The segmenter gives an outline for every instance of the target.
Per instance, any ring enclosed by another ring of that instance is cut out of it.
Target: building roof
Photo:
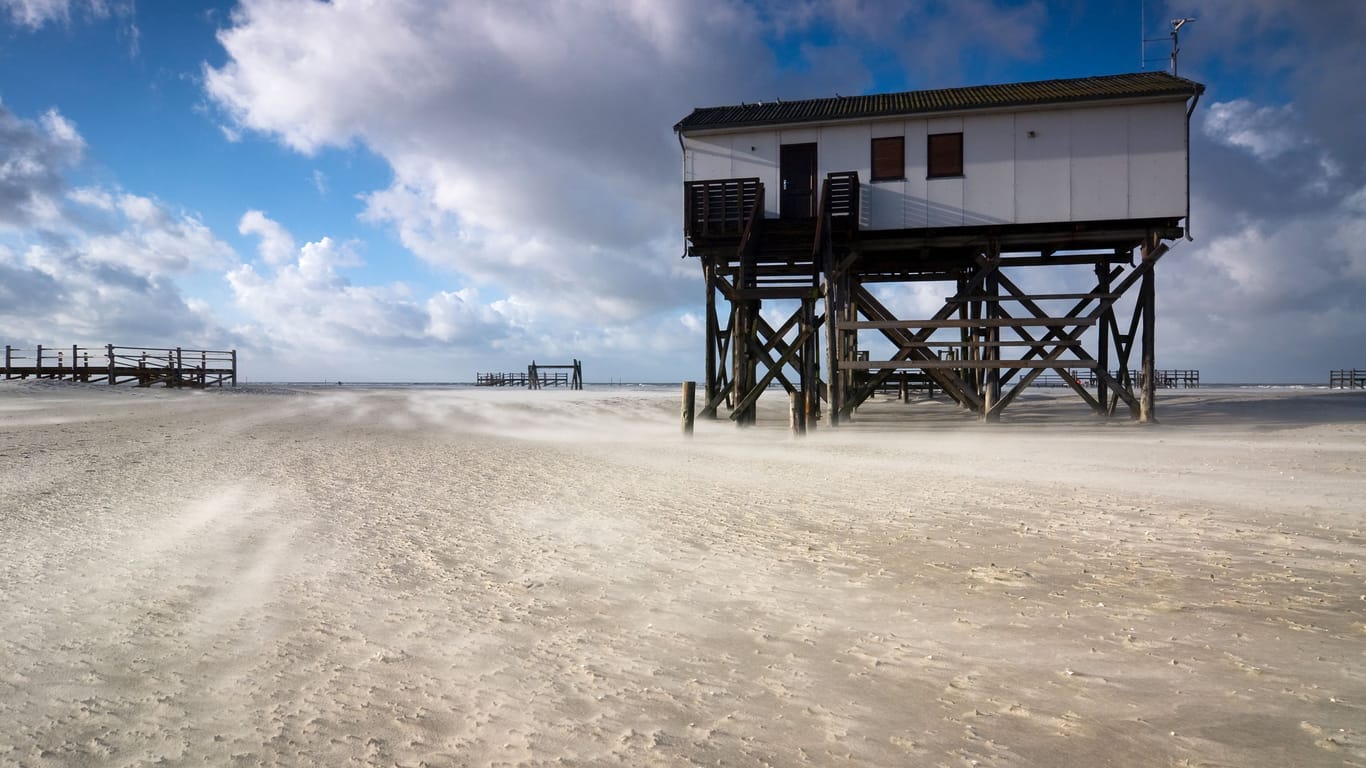
[[[1203,93],[1203,84],[1161,72],[1140,72],[1128,74],[880,94],[787,101],[776,101],[714,107],[698,108],[674,126],[675,131],[687,131],[858,119],[972,110],[1090,102],[1121,99],[1175,97],[1185,98]]]

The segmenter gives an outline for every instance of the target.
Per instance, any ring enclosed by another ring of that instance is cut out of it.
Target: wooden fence
[[[109,384],[132,383],[144,387],[158,384],[173,387],[237,386],[237,350],[211,350],[117,346],[110,344],[103,348],[39,346],[31,348],[17,348],[6,344],[2,371],[4,380],[33,378]]]
[[[1347,389],[1366,388],[1366,369],[1339,369],[1329,371],[1329,389]]]

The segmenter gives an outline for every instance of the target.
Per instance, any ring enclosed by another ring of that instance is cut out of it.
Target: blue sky
[[[0,342],[21,346],[117,343],[239,349],[250,380],[472,380],[476,371],[517,369],[531,361],[585,360],[587,378],[666,381],[698,377],[703,361],[700,270],[681,254],[679,149],[669,127],[695,106],[1137,71],[1141,15],[1151,37],[1162,37],[1173,17],[1199,17],[1183,31],[1181,73],[1208,85],[1192,126],[1193,243],[1182,243],[1164,260],[1159,289],[1159,367],[1203,369],[1207,381],[1319,381],[1329,368],[1366,366],[1366,98],[1361,95],[1366,2],[1321,0],[1307,14],[1292,0],[1093,1],[743,2],[736,0],[423,2],[0,0]],[[1164,69],[1167,45],[1149,46],[1150,68]]]

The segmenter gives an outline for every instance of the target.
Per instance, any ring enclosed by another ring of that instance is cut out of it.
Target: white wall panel
[[[778,185],[778,136],[776,131],[763,131],[736,135],[733,142],[733,178],[759,177],[765,188],[765,216],[777,216],[779,204]]]
[[[1007,223],[1014,220],[1015,143],[1014,134],[1015,116],[1011,114],[968,117],[963,121],[964,183],[963,201],[964,223],[970,225]]]
[[[1183,217],[1186,213],[1185,105],[1179,102],[1147,105],[1136,105],[1129,108],[1129,215],[1134,218],[1167,217]]]
[[[1071,218],[1075,221],[1124,219],[1128,217],[1129,204],[1128,160],[1127,155],[1129,120],[1127,108],[1074,109],[1071,131]]]
[[[1015,204],[1016,220],[1021,223],[1070,221],[1070,110],[1018,112],[1015,123]]]
[[[730,178],[732,167],[731,149],[732,139],[731,135],[714,135],[697,138],[685,138],[686,159],[685,166],[685,174],[691,173],[684,181]]]
[[[927,145],[928,123],[924,120],[907,121],[905,130],[907,162],[907,176],[902,219],[906,228],[921,228],[929,226],[929,194],[927,177]]]

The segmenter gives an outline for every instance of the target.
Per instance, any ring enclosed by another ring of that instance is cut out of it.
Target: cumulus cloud
[[[154,199],[100,186],[69,188],[65,174],[81,163],[86,145],[75,125],[54,110],[32,120],[22,119],[0,105],[0,327],[4,327],[7,343],[140,343],[181,345],[223,343],[231,338],[207,313],[202,305],[185,299],[176,277],[222,269],[236,260],[233,251],[192,214],[172,209]]]
[[[86,146],[73,125],[55,110],[49,110],[36,121],[22,120],[0,104],[0,192],[0,226],[23,227],[49,225],[57,220],[58,197],[64,190],[63,172],[81,160]]]
[[[1245,98],[1226,102],[1217,102],[1208,106],[1204,120],[1204,132],[1217,142],[1246,150],[1262,161],[1272,160],[1305,144],[1307,140],[1298,122],[1297,115],[1291,106],[1258,106]]]
[[[868,85],[871,73],[847,50],[876,48],[893,57],[905,49],[903,31],[920,24],[956,25],[984,13],[975,26],[982,38],[963,51],[997,50],[1006,57],[1035,54],[1041,4],[1012,4],[1002,13],[985,2],[935,3],[911,11],[896,3],[744,3],[731,0],[567,2],[471,2],[315,3],[251,0],[241,6],[218,36],[229,60],[205,71],[205,87],[236,130],[257,130],[303,153],[361,142],[384,158],[394,171],[393,184],[365,195],[365,219],[390,229],[417,256],[492,295],[507,297],[544,322],[627,323],[667,311],[675,319],[694,304],[700,291],[696,273],[679,263],[679,149],[669,127],[695,106],[771,96],[816,96]],[[833,32],[831,46],[800,51],[796,58],[821,63],[798,75],[776,66],[771,41],[817,28]]]
[[[458,339],[491,341],[499,338],[499,320],[493,311],[477,312],[465,307],[474,294],[458,292],[438,292],[425,301],[402,283],[379,286],[353,285],[342,272],[362,264],[350,245],[325,237],[296,248],[292,237],[283,227],[258,211],[249,211],[242,219],[241,232],[258,236],[268,267],[261,270],[247,263],[227,273],[235,301],[254,328],[277,345],[297,350],[334,352],[357,346],[383,345],[416,346],[435,340],[450,341]]]
[[[292,237],[284,227],[267,217],[262,211],[250,210],[242,216],[239,225],[239,232],[244,235],[255,235],[260,237],[259,252],[266,263],[275,266],[282,265],[293,257],[295,249],[295,243]]]

